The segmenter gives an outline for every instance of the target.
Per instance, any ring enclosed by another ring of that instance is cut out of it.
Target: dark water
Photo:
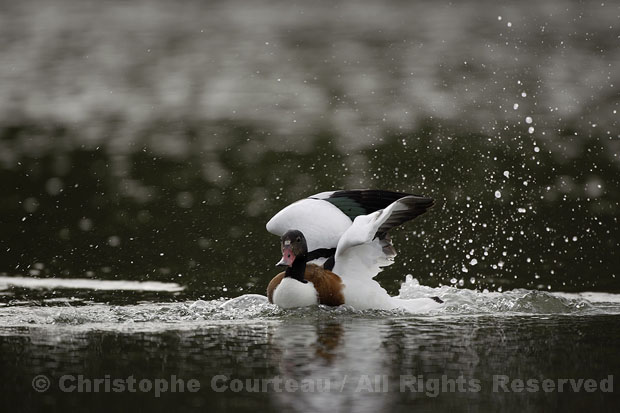
[[[497,410],[608,409],[617,404],[616,392],[492,392],[493,374],[526,379],[592,378],[599,381],[618,372],[618,294],[620,290],[620,138],[618,126],[620,63],[618,6],[611,2],[575,1],[354,2],[126,1],[0,1],[0,343],[2,404],[20,410],[129,407],[168,410],[177,405],[200,408],[255,408],[257,402],[266,410],[491,409]],[[393,233],[399,260],[377,278],[394,295],[409,273],[430,291],[408,280],[400,294],[440,294],[450,299],[449,308],[430,316],[319,310],[287,313],[268,306],[218,308],[224,298],[263,293],[278,259],[278,240],[263,228],[276,211],[299,198],[334,188],[380,188],[431,195],[438,202],[431,212]],[[388,376],[386,393],[356,392],[353,384],[327,392],[212,392],[209,380],[218,373],[237,378],[333,379],[336,389],[344,377]],[[202,388],[196,393],[67,393],[59,390],[58,379],[67,373],[88,377],[195,378]],[[480,392],[441,393],[437,397],[398,391],[400,375],[480,380]],[[51,390],[37,394],[30,384],[38,373],[52,378]],[[124,281],[148,281],[166,284],[136,285]]]
[[[98,304],[34,307],[2,309],[0,316],[5,326],[0,337],[0,361],[3,392],[2,406],[14,409],[59,411],[69,409],[105,410],[134,406],[142,410],[182,409],[292,411],[342,411],[479,410],[521,411],[526,410],[611,410],[618,405],[617,379],[620,369],[617,346],[620,341],[618,297],[615,304],[591,303],[577,297],[561,298],[542,293],[524,292],[472,297],[444,291],[444,298],[455,304],[437,314],[415,317],[407,314],[322,308],[284,311],[264,304],[222,306],[223,301],[121,306]],[[102,383],[96,392],[93,383],[78,385],[79,375],[88,380],[136,380],[135,391],[116,392]],[[594,380],[596,388],[591,392],[564,384],[560,392],[558,379]],[[517,380],[532,381],[536,387],[520,388]],[[178,386],[194,380],[193,391]],[[553,382],[546,392],[542,387],[544,379]],[[166,380],[167,387],[158,387],[155,380]],[[145,380],[151,385],[141,390],[138,383]],[[36,386],[46,386],[46,392],[36,393]]]

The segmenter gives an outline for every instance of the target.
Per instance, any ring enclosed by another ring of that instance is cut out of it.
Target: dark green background
[[[212,298],[264,291],[279,255],[277,239],[263,228],[267,220],[286,204],[317,192],[339,188],[380,188],[434,196],[438,204],[430,213],[394,232],[399,261],[378,278],[393,293],[408,272],[428,286],[463,282],[466,287],[618,291],[620,287],[619,218],[620,139],[618,133],[618,7],[598,2],[530,2],[526,5],[491,2],[338,2],[198,2],[62,2],[2,2],[0,83],[0,273],[8,275],[173,281],[187,286],[189,296]]]

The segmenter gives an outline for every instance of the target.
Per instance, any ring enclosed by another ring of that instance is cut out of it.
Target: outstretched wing
[[[433,199],[421,196],[391,191],[361,189],[363,190],[340,190],[323,192],[298,201],[286,207],[273,216],[266,226],[267,230],[276,235],[281,236],[287,231],[293,229],[301,231],[307,240],[309,253],[326,258],[334,253],[328,250],[336,248],[341,237],[349,228],[356,217],[367,215],[386,208],[398,200],[407,199],[406,203],[408,207],[406,211],[397,211],[379,230],[378,236],[382,241],[382,247],[387,257],[394,257],[395,253],[386,235],[388,230],[422,214],[433,205]],[[324,253],[319,250],[328,251]]]
[[[396,225],[420,215],[433,205],[434,199],[402,192],[379,190],[361,189],[363,190],[341,190],[324,192],[308,197],[311,199],[320,199],[328,202],[335,206],[352,220],[361,215],[366,215],[382,209],[384,209],[396,201],[405,197],[414,197],[416,206],[410,210],[410,217]]]
[[[351,225],[352,221],[336,207],[330,203],[319,199],[306,198],[289,205],[280,211],[270,219],[266,226],[267,230],[271,233],[280,236],[292,229],[301,231],[304,235],[306,239],[309,251],[320,249],[330,249],[336,247],[341,236]]]
[[[421,215],[434,205],[434,199],[412,195],[398,199],[397,204],[385,221],[378,228],[375,236],[379,238],[384,238],[387,234],[389,230]]]
[[[342,235],[338,244],[335,259],[335,265],[333,271],[344,279],[352,277],[356,279],[373,279],[383,267],[391,264],[396,254],[387,235],[390,229],[416,217],[427,210],[434,203],[428,198],[424,198],[420,203],[420,197],[414,196],[407,196],[397,200],[384,209],[369,214],[356,217],[350,228]]]

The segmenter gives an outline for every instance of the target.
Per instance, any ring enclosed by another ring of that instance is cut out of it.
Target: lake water
[[[617,380],[620,363],[617,347],[620,337],[620,294],[565,294],[520,290],[503,293],[482,293],[448,287],[428,289],[409,279],[401,291],[403,298],[435,293],[447,302],[447,307],[427,315],[321,307],[312,309],[283,310],[264,302],[264,297],[244,296],[240,299],[116,305],[65,299],[45,300],[40,303],[22,302],[0,309],[0,362],[4,392],[2,406],[26,410],[99,408],[112,409],[132,406],[141,410],[190,409],[289,411],[375,411],[382,408],[397,411],[450,409],[522,411],[527,410],[610,410],[618,404]],[[584,389],[585,380],[592,380],[596,388]],[[559,385],[559,379],[575,379],[572,389],[570,382]],[[134,392],[129,391],[131,379],[135,379]],[[112,380],[123,380],[116,388]],[[94,379],[102,380],[95,388]]]
[[[609,2],[528,1],[517,3],[485,1],[444,2],[362,1],[325,2],[235,1],[53,1],[2,2],[0,17],[0,358],[0,410],[170,410],[176,407],[279,411],[354,410],[617,410],[620,366],[620,178],[618,6]],[[447,303],[441,311],[426,315],[319,308],[284,312],[260,300],[280,255],[278,241],[263,226],[279,209],[300,198],[335,188],[378,188],[424,194],[437,200],[430,212],[392,233],[398,260],[376,278],[391,294],[409,297],[440,295]],[[150,390],[128,391],[128,376],[152,385]],[[91,392],[77,392],[79,376],[90,381]],[[294,387],[277,391],[280,378]],[[122,380],[123,391],[113,392],[114,380]],[[596,381],[596,390],[586,391],[586,380]],[[156,397],[155,385],[169,387]],[[263,383],[267,391],[248,391]],[[227,301],[250,293],[248,300]],[[103,391],[92,391],[97,378]]]

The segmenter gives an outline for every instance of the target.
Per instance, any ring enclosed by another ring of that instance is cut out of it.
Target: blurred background
[[[193,298],[214,298],[264,292],[279,257],[279,239],[265,231],[266,220],[287,204],[318,192],[341,188],[378,188],[428,195],[438,200],[435,209],[393,233],[399,260],[377,278],[393,294],[408,273],[429,286],[447,285],[493,291],[520,288],[560,291],[620,291],[620,138],[618,125],[620,66],[618,4],[598,1],[457,2],[433,1],[256,1],[8,1],[0,2],[0,276],[56,277],[177,282],[186,288],[183,294]]]

